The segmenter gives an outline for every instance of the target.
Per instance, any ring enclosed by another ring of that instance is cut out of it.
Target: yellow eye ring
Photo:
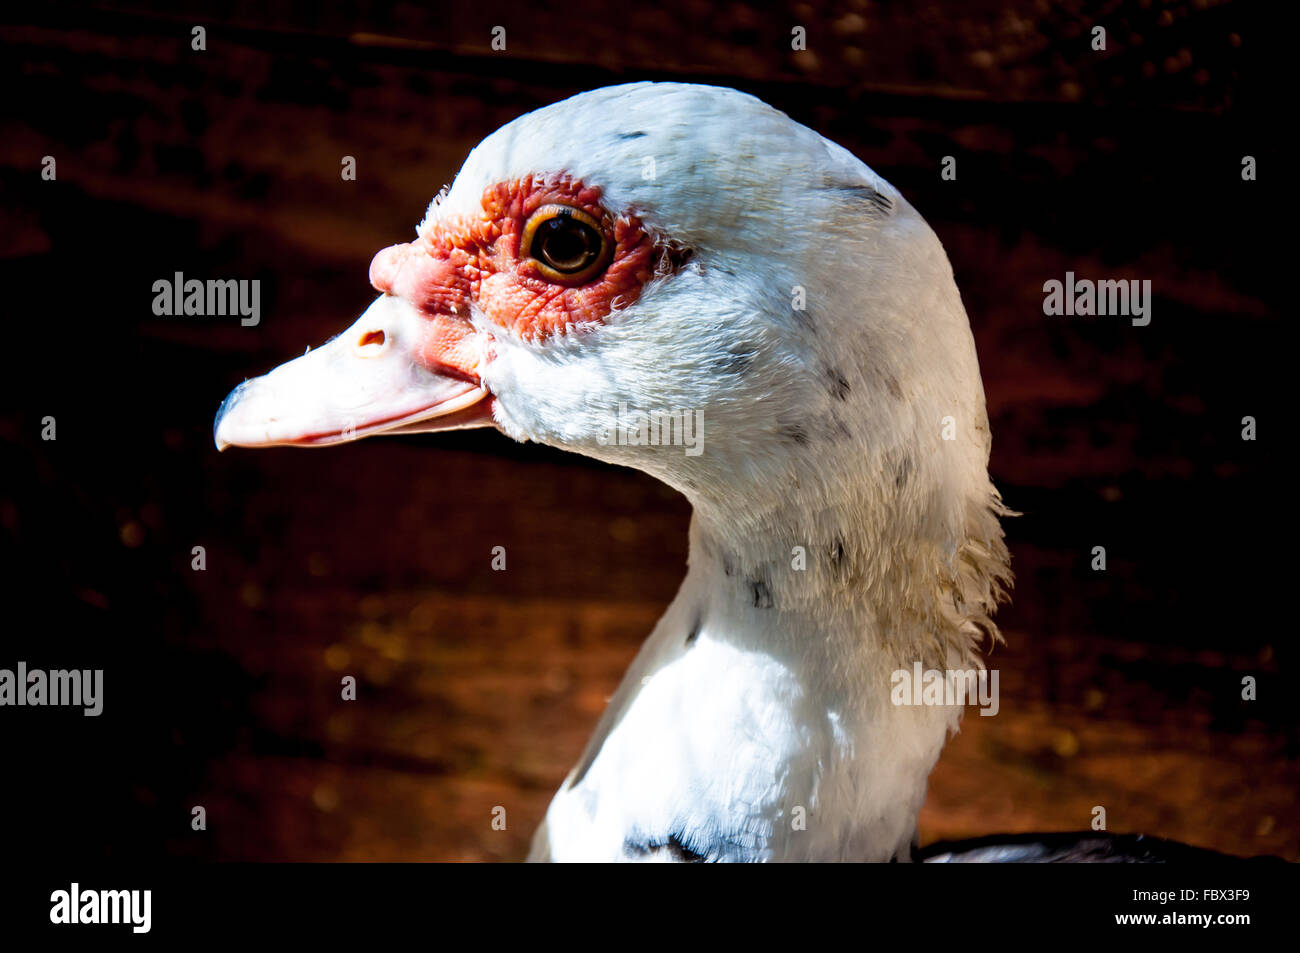
[[[581,209],[565,205],[551,204],[539,208],[526,222],[521,239],[521,255],[530,258],[541,276],[552,282],[573,286],[585,284],[604,270],[612,256],[613,244],[600,221]]]

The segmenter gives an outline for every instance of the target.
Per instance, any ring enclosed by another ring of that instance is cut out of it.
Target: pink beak
[[[260,447],[277,445],[325,446],[383,433],[412,433],[493,425],[490,392],[470,373],[471,380],[427,368],[432,322],[402,298],[385,294],[377,299],[349,329],[318,348],[234,388],[221,404],[214,423],[214,440],[219,451],[229,446]],[[461,351],[479,349],[478,335],[468,333],[457,343]]]

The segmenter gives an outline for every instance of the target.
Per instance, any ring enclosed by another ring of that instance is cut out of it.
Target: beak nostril
[[[363,334],[358,344],[358,347],[364,347],[371,345],[382,346],[385,342],[385,333],[381,330],[372,330]]]

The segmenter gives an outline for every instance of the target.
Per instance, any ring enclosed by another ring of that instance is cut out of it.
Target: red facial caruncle
[[[601,190],[564,175],[528,176],[486,188],[474,214],[440,218],[424,225],[416,241],[382,250],[371,263],[370,281],[382,293],[346,331],[319,347],[235,388],[220,407],[213,429],[216,446],[327,445],[379,433],[410,433],[494,425],[498,399],[484,383],[484,365],[493,358],[494,342],[509,334],[536,345],[604,322],[613,311],[634,304],[655,271],[660,252],[674,251],[670,244],[656,245],[634,213],[613,213],[601,204]]]
[[[654,244],[634,214],[611,215],[600,204],[601,190],[562,175],[530,176],[488,187],[481,197],[481,215],[450,217],[431,223],[414,242],[392,246],[378,253],[370,266],[370,282],[379,291],[404,298],[429,319],[428,331],[419,348],[420,360],[431,370],[477,382],[480,349],[474,345],[469,317],[471,303],[495,326],[531,342],[542,342],[585,325],[601,323],[613,310],[633,304],[654,272]],[[565,253],[564,263],[576,266],[569,274],[548,265],[543,239]],[[539,238],[545,231],[558,232],[561,227],[569,233]]]

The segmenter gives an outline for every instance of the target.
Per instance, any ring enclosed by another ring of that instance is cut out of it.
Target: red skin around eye
[[[471,301],[496,325],[537,343],[582,325],[602,322],[614,308],[632,305],[653,273],[653,243],[633,214],[612,218],[600,204],[601,191],[564,176],[528,177],[486,188],[481,199],[481,214],[440,220],[412,243],[384,248],[371,263],[370,278],[376,290],[406,298],[430,318],[430,326],[419,352],[428,367],[477,381],[477,357],[469,346],[469,308]],[[607,270],[585,285],[565,286],[547,281],[530,258],[520,258],[520,240],[527,217],[545,204],[574,205],[606,224],[616,246]]]

